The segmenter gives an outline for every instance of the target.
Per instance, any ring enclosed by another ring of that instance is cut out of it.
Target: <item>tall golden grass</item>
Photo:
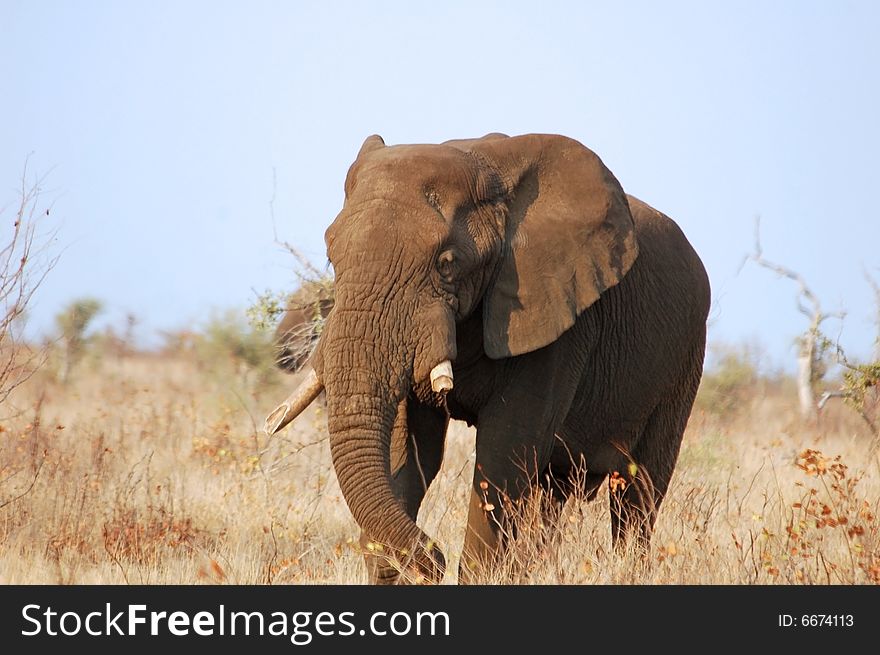
[[[361,584],[368,581],[358,545],[359,531],[342,499],[330,461],[321,406],[313,407],[282,434],[270,440],[258,430],[263,417],[293,381],[279,372],[257,376],[217,374],[184,353],[173,356],[137,355],[95,358],[65,386],[47,371],[39,371],[0,408],[0,583],[264,584],[323,583]],[[522,508],[521,530],[509,554],[482,581],[494,584],[880,584],[880,465],[867,454],[870,438],[859,418],[842,405],[829,404],[815,426],[798,420],[795,396],[779,384],[755,384],[721,413],[700,402],[690,421],[672,486],[662,507],[649,554],[611,550],[607,489],[593,502],[571,499],[557,517],[542,518],[535,502]],[[454,582],[463,537],[473,461],[473,432],[461,424],[451,425],[443,468],[427,495],[418,521],[448,554],[447,584]]]

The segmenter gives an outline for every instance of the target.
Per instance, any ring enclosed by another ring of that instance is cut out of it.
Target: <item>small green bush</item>
[[[730,417],[742,409],[753,394],[753,388],[759,382],[760,350],[756,346],[747,344],[735,346],[726,344],[712,346],[713,363],[703,376],[695,404],[696,408],[710,414],[722,417]]]
[[[62,383],[67,383],[70,379],[74,368],[83,358],[91,341],[91,337],[86,334],[95,318],[99,315],[103,308],[101,301],[90,297],[84,297],[73,301],[57,314],[55,319],[61,358],[59,378]]]
[[[218,377],[223,378],[233,375],[238,377],[241,382],[261,385],[269,382],[274,374],[273,344],[270,333],[251,327],[241,312],[230,310],[212,317],[200,332],[194,335],[194,350],[197,361],[203,369]]]

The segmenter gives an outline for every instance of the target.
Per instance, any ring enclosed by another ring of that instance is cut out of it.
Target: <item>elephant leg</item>
[[[500,488],[491,490],[487,477],[484,488],[478,484],[472,488],[468,520],[468,526],[459,573],[459,583],[466,584],[478,581],[480,572],[487,570],[512,539],[523,536],[523,529],[535,530],[527,536],[542,553],[553,547],[558,532],[557,527],[568,492],[568,486],[548,480],[543,472],[538,482],[533,481],[526,487],[518,486],[515,493],[503,493]],[[524,517],[528,524],[527,529],[513,519],[520,518],[518,509],[503,511],[518,503],[520,508],[531,502],[539,503],[539,517],[530,513]],[[516,568],[515,576],[529,574]],[[521,470],[529,470],[523,466]]]
[[[526,417],[520,422],[516,417],[517,412],[510,410],[505,420],[486,422],[482,416],[477,436],[476,461],[468,515],[468,522],[459,570],[459,582],[465,584],[479,581],[481,572],[490,569],[495,559],[509,541],[515,537],[516,526],[514,521],[517,503],[525,498],[538,482],[538,475],[547,465],[552,444],[552,430],[544,426],[537,426]]]
[[[682,439],[699,383],[699,373],[689,377],[686,383],[679,386],[657,406],[649,418],[631,457],[632,463],[627,471],[620,471],[618,476],[613,476],[609,479],[612,540],[615,550],[622,550],[630,536],[635,536],[638,548],[643,552],[647,552],[659,508],[666,493],[678,456]]]
[[[573,487],[569,476],[569,472],[558,467],[547,467],[539,477],[539,484],[531,488],[531,496],[530,501],[540,503],[540,523],[534,526],[536,530],[532,542],[538,549],[538,559],[544,559],[557,544],[561,533],[560,524],[562,513],[566,500],[572,495]]]
[[[401,403],[392,434],[391,455],[392,491],[415,522],[422,501],[428,488],[440,469],[443,457],[445,432],[448,420],[444,412],[424,405],[411,397]],[[376,584],[396,584],[403,582],[398,569],[384,557],[366,533],[361,532],[360,542],[371,583]]]
[[[561,470],[557,467],[553,468],[547,467],[540,477],[541,481],[541,510],[542,520],[545,528],[553,528],[558,522],[565,502],[572,493],[573,486],[570,477],[570,472],[566,470]],[[550,531],[555,534],[555,530]]]
[[[582,347],[571,330],[550,346],[519,357],[502,373],[506,383],[496,390],[477,416],[476,457],[472,491],[468,513],[468,523],[459,570],[459,581],[463,583],[478,581],[482,570],[490,570],[494,560],[515,535],[517,506],[542,480],[550,465],[553,453],[558,444],[557,434],[570,410],[583,373],[583,359],[571,356],[575,347]]]

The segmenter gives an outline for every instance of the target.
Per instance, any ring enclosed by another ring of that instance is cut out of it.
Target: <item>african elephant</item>
[[[625,192],[597,155],[575,140],[558,135],[532,134],[514,137],[492,133],[480,139],[450,141],[437,145],[386,145],[379,135],[367,138],[346,176],[344,206],[324,236],[336,277],[336,303],[310,362],[312,369],[298,390],[266,419],[267,433],[281,429],[325,388],[332,459],[343,494],[366,540],[382,544],[381,556],[367,552],[367,564],[374,582],[400,582],[400,563],[426,581],[439,581],[446,567],[443,555],[415,523],[426,489],[440,468],[449,417],[476,425],[476,462],[459,581],[474,581],[508,542],[510,509],[541,484],[558,503],[576,491],[593,496],[604,479],[612,479],[611,530],[616,545],[632,533],[645,547],[674,467],[702,371],[710,293],[705,267],[677,225],[668,217]]]
[[[311,354],[320,334],[320,328],[333,306],[332,290],[319,283],[305,283],[287,298],[284,313],[276,328],[274,335],[275,353],[275,364],[282,370],[293,373],[299,370]]]

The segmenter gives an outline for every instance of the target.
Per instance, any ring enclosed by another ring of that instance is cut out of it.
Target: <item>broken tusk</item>
[[[263,429],[269,435],[275,434],[287,425],[306,409],[322,391],[323,386],[314,369],[309,369],[307,376],[295,391],[280,405],[267,416]]]
[[[432,369],[430,373],[430,378],[432,389],[435,393],[442,393],[447,392],[453,389],[453,374],[452,365],[449,360],[445,360]]]

